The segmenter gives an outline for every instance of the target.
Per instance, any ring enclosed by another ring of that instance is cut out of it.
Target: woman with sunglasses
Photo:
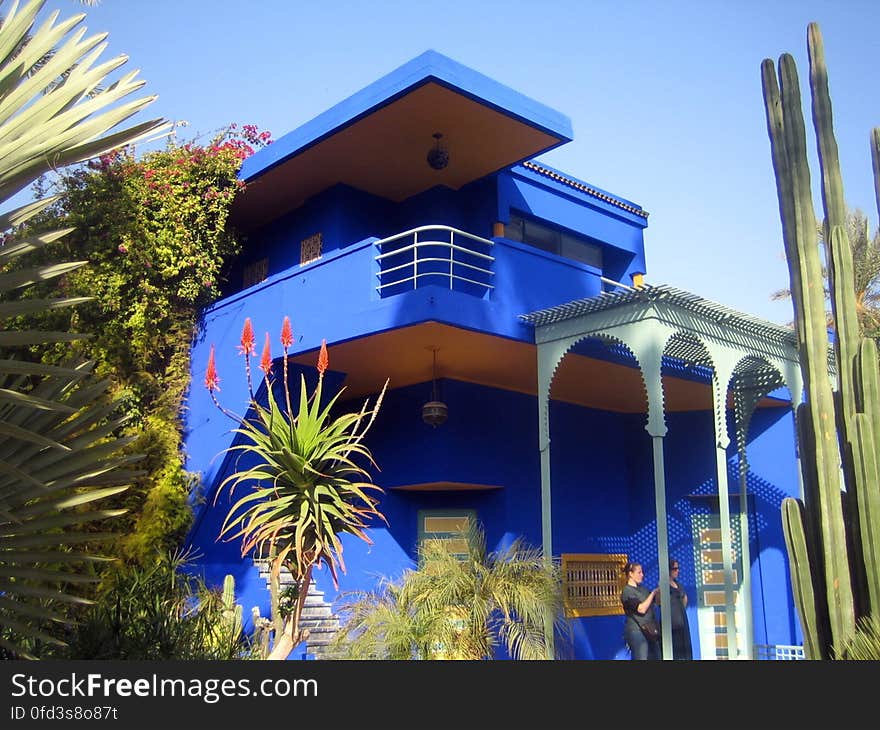
[[[673,659],[678,660],[689,660],[693,659],[690,633],[686,610],[688,600],[686,592],[679,582],[680,567],[678,559],[670,559],[669,563],[670,581],[671,625],[672,637]]]

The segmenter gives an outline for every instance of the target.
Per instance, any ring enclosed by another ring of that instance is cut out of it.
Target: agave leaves
[[[122,420],[112,420],[113,404],[102,402],[110,383],[93,378],[91,362],[64,368],[9,357],[9,351],[20,346],[74,340],[78,335],[58,332],[0,330],[0,646],[17,656],[32,657],[32,642],[61,643],[41,626],[46,622],[64,622],[64,612],[52,606],[87,602],[63,586],[92,580],[69,571],[72,567],[104,559],[70,549],[71,545],[95,542],[108,536],[82,529],[85,524],[122,514],[123,510],[94,509],[93,503],[125,490],[135,472],[122,467],[140,457],[122,455],[120,451],[129,441],[112,437]],[[15,290],[38,280],[58,276],[71,269],[68,264],[0,274],[0,318],[6,322],[12,315],[78,303],[79,299],[3,301]],[[19,241],[0,250],[0,263],[6,269],[16,258],[46,241]]]
[[[338,569],[345,571],[340,534],[348,533],[370,542],[364,530],[373,517],[384,518],[377,509],[378,501],[374,493],[382,490],[372,483],[363,464],[375,466],[370,451],[361,440],[377,414],[385,388],[371,409],[366,401],[360,412],[343,414],[332,420],[331,411],[343,391],[337,392],[326,404],[322,404],[322,377],[310,399],[302,376],[297,417],[289,418],[277,404],[271,387],[267,387],[268,406],[252,403],[252,415],[241,420],[234,432],[244,439],[227,450],[245,455],[255,463],[230,475],[221,483],[218,493],[227,487],[232,491],[243,482],[253,486],[251,491],[233,504],[222,526],[220,537],[242,538],[242,555],[256,548],[258,554],[268,555],[274,543],[281,563],[287,564],[296,578],[303,576],[308,568],[323,562],[329,569],[334,581],[338,582]]]
[[[121,422],[112,420],[114,405],[104,402],[109,383],[94,380],[89,362],[62,369],[20,359],[11,353],[27,347],[73,340],[81,336],[65,332],[21,331],[9,328],[10,317],[78,304],[83,298],[35,299],[18,296],[18,291],[35,283],[65,274],[85,262],[60,263],[32,268],[18,266],[18,257],[51,243],[70,231],[60,230],[22,238],[8,235],[52,203],[51,197],[0,215],[0,233],[4,234],[0,252],[0,647],[17,656],[31,656],[35,642],[59,643],[43,624],[65,620],[60,605],[86,602],[67,586],[93,579],[70,571],[103,558],[70,549],[70,545],[87,545],[107,536],[85,529],[88,523],[114,516],[121,511],[96,508],[93,504],[125,489],[135,473],[126,466],[138,457],[121,455],[126,442],[113,436]],[[99,155],[162,130],[162,120],[144,122],[114,133],[110,131],[154,100],[148,96],[130,102],[127,97],[142,86],[134,71],[104,87],[105,78],[128,60],[123,56],[99,64],[105,35],[84,38],[85,28],[71,33],[83,18],[81,14],[60,23],[56,12],[34,29],[44,0],[34,0],[21,6],[13,1],[0,25],[0,205],[48,171]]]
[[[112,420],[113,404],[101,403],[110,383],[91,378],[91,362],[64,369],[0,356],[0,645],[14,654],[27,657],[32,655],[27,645],[34,640],[60,643],[38,626],[45,621],[63,622],[64,614],[51,608],[55,603],[81,603],[85,600],[64,591],[63,585],[91,579],[68,572],[70,565],[102,559],[69,550],[70,545],[93,542],[107,536],[81,530],[81,525],[121,514],[122,510],[94,509],[93,503],[126,489],[135,473],[122,467],[139,457],[122,455],[120,451],[129,441],[112,437],[122,421]],[[70,339],[68,333],[28,333],[0,331],[0,353],[13,345]],[[4,277],[0,276],[0,299],[7,294]],[[8,310],[6,302],[0,302],[0,314]],[[58,275],[65,267],[57,267],[50,275]]]
[[[85,38],[86,28],[75,29],[86,16],[82,13],[60,22],[56,11],[35,31],[33,26],[46,0],[33,0],[19,9],[19,3],[13,1],[0,31],[0,200],[5,200],[21,190],[46,171],[87,160],[171,127],[157,118],[113,133],[108,132],[151,103],[156,96],[147,96],[131,101],[126,98],[146,83],[137,79],[137,70],[129,72],[102,89],[105,79],[128,60],[124,54],[99,64],[99,57],[106,47],[106,33]],[[48,62],[40,64],[47,56],[52,56]]]

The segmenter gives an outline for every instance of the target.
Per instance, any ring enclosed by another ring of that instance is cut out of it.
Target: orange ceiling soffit
[[[432,381],[433,348],[437,348],[437,377],[488,386],[535,396],[537,391],[536,348],[534,344],[463,329],[435,322],[427,322],[330,345],[330,359],[334,370],[346,373],[344,399],[364,398],[379,391],[388,377],[391,390]],[[625,365],[569,353],[560,364],[551,388],[551,399],[592,408],[625,413],[646,413],[646,395],[639,370]],[[712,394],[710,385],[664,375],[663,383],[668,411],[712,410]],[[314,365],[316,350],[310,350],[291,357],[291,362],[310,367]],[[765,398],[758,406],[784,405],[781,401]]]
[[[428,51],[246,159],[239,176],[249,185],[233,206],[232,220],[242,228],[255,227],[301,205],[309,197],[340,183],[398,202],[439,184],[455,189],[494,172],[540,154],[573,139],[569,118],[503,85],[436,52]],[[425,157],[435,142],[434,133],[441,133],[449,154],[449,164],[441,170],[432,169]]]

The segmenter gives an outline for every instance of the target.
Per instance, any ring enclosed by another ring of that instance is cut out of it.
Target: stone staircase
[[[339,627],[339,620],[333,615],[331,604],[324,600],[324,593],[318,590],[313,580],[306,597],[300,622],[300,628],[309,630],[308,639],[294,650],[294,657],[299,658],[306,658],[319,660],[328,658],[328,648]],[[267,561],[255,560],[255,564],[259,571],[260,577],[266,581],[266,588],[269,589],[269,569]],[[282,570],[280,578],[281,590],[293,583],[293,579],[288,570]]]

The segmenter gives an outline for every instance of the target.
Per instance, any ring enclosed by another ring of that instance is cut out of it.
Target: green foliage
[[[570,628],[565,616],[560,572],[557,564],[545,559],[541,550],[528,546],[520,537],[503,550],[488,552],[483,529],[476,527],[462,535],[468,546],[465,556],[453,555],[441,541],[427,541],[420,546],[418,569],[405,571],[398,584],[385,580],[378,591],[349,593],[340,609],[343,625],[334,640],[333,651],[338,657],[353,659],[493,659],[498,646],[503,646],[512,658],[520,660],[540,660],[553,656],[552,647],[547,644],[544,627],[550,625],[560,641],[570,638]]]
[[[144,475],[118,506],[129,511],[117,554],[129,561],[148,562],[154,553],[175,549],[186,534],[192,519],[188,498],[195,481],[183,468],[180,414],[189,380],[189,349],[196,330],[198,311],[218,295],[225,262],[239,250],[240,242],[227,225],[230,206],[242,186],[236,175],[243,159],[257,146],[270,142],[269,136],[249,125],[241,130],[231,127],[205,145],[169,142],[165,148],[136,156],[134,147],[117,151],[55,177],[50,186],[60,197],[31,228],[34,232],[63,225],[73,229],[56,247],[65,256],[88,259],[90,266],[68,273],[58,283],[42,283],[32,288],[37,292],[92,297],[72,314],[55,310],[43,316],[42,322],[62,330],[79,329],[94,333],[90,339],[33,352],[47,362],[61,363],[71,356],[94,359],[98,372],[112,378],[114,395],[124,404],[129,420],[125,433],[136,437],[131,449],[145,455]]]
[[[244,437],[244,441],[229,448],[229,452],[242,452],[257,458],[255,465],[236,472],[225,479],[220,488],[233,490],[241,483],[251,484],[251,491],[232,505],[221,530],[220,537],[242,538],[242,553],[266,549],[274,542],[281,560],[295,577],[301,577],[307,568],[324,562],[336,581],[338,568],[344,570],[340,534],[349,533],[366,540],[365,529],[371,516],[381,516],[376,507],[377,501],[368,491],[381,489],[370,482],[368,472],[354,461],[357,456],[373,461],[357,430],[367,413],[346,413],[331,420],[330,413],[339,396],[339,392],[325,404],[321,403],[322,379],[309,399],[303,376],[298,416],[288,419],[277,405],[270,387],[268,408],[253,402],[254,417],[244,418],[234,432]],[[375,416],[376,408],[367,415]]]
[[[833,658],[842,660],[854,660],[875,661],[880,660],[880,618],[869,616],[860,620],[853,636]]]
[[[104,559],[89,552],[92,546],[107,535],[93,531],[95,522],[121,515],[120,509],[107,509],[107,499],[125,491],[134,474],[125,466],[138,458],[121,453],[128,440],[116,438],[124,420],[114,420],[115,406],[106,399],[109,383],[94,377],[91,362],[72,361],[62,367],[25,357],[28,348],[75,342],[82,336],[42,325],[21,327],[19,317],[61,312],[83,300],[58,291],[31,298],[25,295],[34,282],[56,282],[76,273],[83,261],[61,263],[56,251],[37,262],[23,260],[70,233],[68,228],[32,230],[30,223],[53,202],[48,198],[0,215],[0,464],[0,653],[20,657],[35,657],[47,646],[58,645],[57,626],[65,620],[66,607],[85,603],[81,589],[92,580],[91,569]],[[0,28],[0,205],[50,169],[59,169],[133,142],[163,126],[158,119],[110,133],[112,129],[149,104],[153,98],[127,98],[144,84],[132,72],[104,87],[102,82],[126,61],[124,55],[98,64],[103,37],[71,32],[84,19],[82,15],[58,22],[57,13],[43,23],[37,20],[44,3],[38,0],[9,7]]]
[[[249,658],[251,654],[250,642],[241,634],[241,606],[234,605],[234,579],[227,575],[223,590],[209,588],[200,577],[187,573],[188,557],[180,555],[159,556],[148,566],[130,565],[113,574],[113,580],[104,584],[95,604],[82,611],[78,624],[70,628],[67,648],[57,654],[56,658],[109,660],[225,660]]]
[[[299,632],[299,620],[315,566],[326,565],[336,583],[339,570],[345,571],[340,534],[348,533],[371,543],[365,529],[373,518],[383,519],[374,493],[382,490],[371,481],[367,467],[376,465],[363,440],[378,413],[387,383],[371,408],[367,400],[359,412],[330,415],[342,391],[323,403],[323,377],[329,363],[324,343],[318,361],[319,378],[314,392],[309,396],[304,377],[300,381],[298,409],[293,410],[287,370],[287,351],[292,342],[288,317],[284,321],[281,337],[284,369],[280,385],[285,404],[281,406],[276,399],[268,334],[260,366],[266,376],[266,406],[257,399],[251,385],[250,356],[255,353],[253,330],[249,317],[245,322],[240,348],[245,356],[245,366],[250,395],[249,412],[242,418],[221,407],[214,393],[218,379],[212,348],[205,380],[216,405],[238,424],[233,432],[239,437],[227,451],[239,455],[235,463],[248,464],[223,480],[216,495],[228,488],[231,495],[239,485],[250,489],[233,504],[221,528],[220,537],[242,540],[242,556],[253,550],[268,557],[276,647],[281,651],[283,634],[288,652],[305,637]],[[295,605],[288,617],[282,617],[277,578],[282,567],[292,574],[297,588]]]

